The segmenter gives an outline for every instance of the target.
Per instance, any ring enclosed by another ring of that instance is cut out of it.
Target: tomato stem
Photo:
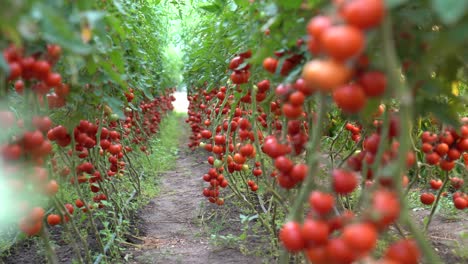
[[[54,251],[51,246],[51,244],[49,240],[49,236],[47,228],[44,226],[42,229],[40,236],[43,242],[45,248],[47,260],[48,260],[48,263],[53,264],[57,264],[59,263],[56,255]]]
[[[395,187],[399,195],[401,205],[401,215],[400,219],[408,226],[409,230],[414,237],[425,259],[432,263],[442,263],[439,257],[434,251],[421,231],[417,228],[412,219],[409,215],[406,203],[403,200],[402,179],[401,175],[406,167],[406,161],[407,153],[410,148],[410,144],[408,134],[410,132],[413,102],[413,98],[410,91],[402,77],[401,66],[398,61],[398,57],[395,48],[394,38],[392,28],[391,16],[386,16],[382,24],[381,29],[383,48],[384,61],[386,66],[386,70],[390,86],[394,88],[397,100],[401,103],[399,112],[400,118],[400,127],[398,161],[393,177]]]
[[[430,214],[428,218],[428,220],[424,227],[424,231],[427,232],[430,224],[432,220],[435,213],[436,209],[438,205],[442,194],[449,180],[449,178],[448,171],[446,171],[444,175],[445,175],[445,178],[442,185],[437,194],[435,202],[432,205]]]
[[[302,222],[303,216],[302,210],[305,201],[307,200],[310,193],[313,189],[315,185],[314,178],[318,171],[319,165],[319,158],[317,155],[320,145],[320,141],[322,130],[324,119],[326,113],[327,105],[325,101],[326,95],[324,94],[319,94],[317,99],[318,105],[318,116],[317,121],[313,129],[312,137],[311,137],[307,146],[306,161],[309,166],[309,173],[306,178],[295,200],[289,213],[288,220],[293,221],[297,221]],[[283,250],[280,257],[279,263],[288,263],[288,251]]]

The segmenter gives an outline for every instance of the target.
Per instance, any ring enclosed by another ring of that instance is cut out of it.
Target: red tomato
[[[356,259],[356,255],[352,248],[350,248],[346,242],[341,238],[336,238],[329,240],[329,241],[327,245],[327,251],[328,255],[331,259],[337,263],[351,263]]]
[[[356,84],[352,84],[348,85],[342,86],[334,90],[333,94],[333,98],[338,107],[342,110],[347,113],[357,113],[364,108],[367,100],[364,91],[360,85]]]
[[[289,173],[291,178],[295,181],[298,182],[300,182],[304,180],[308,173],[308,166],[305,164],[296,164]]]
[[[268,57],[263,61],[263,65],[264,69],[271,73],[275,73],[278,65],[278,60],[274,59],[275,58]]]
[[[436,179],[431,179],[430,181],[430,185],[432,189],[437,190],[439,190],[441,187],[443,183],[440,179],[434,180]]]
[[[308,22],[307,27],[307,31],[309,35],[314,37],[315,38],[319,39],[323,33],[324,32],[329,28],[332,26],[332,19],[326,16],[315,16]]]
[[[399,202],[398,197],[394,192],[387,190],[381,189],[383,190],[377,190],[374,194],[372,200],[372,212],[377,215],[378,219],[373,222],[380,228],[384,228],[386,227],[398,219],[400,212],[401,207]]]
[[[356,174],[352,172],[343,170],[344,169],[337,169],[333,170],[332,175],[333,188],[336,193],[344,195],[348,194],[354,191],[355,188],[357,187],[358,181]]]
[[[54,226],[60,224],[61,220],[61,217],[59,215],[55,214],[51,214],[47,217],[47,221],[50,226]]]
[[[286,249],[291,252],[297,252],[303,250],[305,247],[305,243],[301,233],[301,227],[299,223],[295,222],[292,221],[285,224],[282,228],[279,233],[279,238],[280,240],[283,244]]]
[[[296,106],[300,106],[304,103],[305,99],[305,95],[300,91],[295,91],[297,92],[293,92],[289,97],[289,101],[292,105]]]
[[[304,223],[301,230],[301,235],[304,240],[306,244],[310,244],[314,246],[321,245],[323,245],[327,243],[330,232],[328,224],[324,221],[318,220],[307,219]]]
[[[310,194],[309,199],[309,203],[312,209],[316,211],[318,214],[325,215],[331,212],[332,209],[335,204],[335,200],[332,194],[324,193],[319,191],[315,191]]]
[[[383,19],[385,14],[385,4],[383,0],[354,0],[350,1],[347,1],[343,6],[340,13],[348,24],[364,29],[375,27],[379,25]]]
[[[349,25],[336,25],[338,26],[333,26],[325,30],[322,34],[320,38],[320,42],[325,51],[333,58],[339,61],[343,61],[355,56],[359,55],[365,46],[365,37],[363,32],[359,29]]]
[[[417,246],[416,242],[410,239],[405,239],[396,242],[389,246],[389,247],[384,255],[384,259],[396,261],[397,263],[408,264],[415,264],[419,263],[419,260],[421,256],[420,252]]]
[[[284,156],[280,156],[276,158],[274,164],[277,169],[281,172],[285,173],[289,173],[293,168],[294,165],[292,161],[288,158]]]
[[[360,253],[366,253],[372,250],[376,246],[378,235],[376,228],[372,224],[366,223],[355,223],[357,224],[352,224],[345,227],[342,235],[344,240],[348,245],[352,249],[357,251]]]
[[[306,87],[311,90],[318,90],[324,92],[329,92],[333,89],[340,86],[345,84],[349,80],[351,76],[351,70],[347,68],[344,64],[337,62],[333,60],[326,60],[314,59],[306,64],[303,69],[302,76]]]
[[[359,82],[363,89],[366,95],[370,97],[376,97],[380,96],[384,94],[387,86],[387,80],[386,75],[379,71],[369,71],[362,74],[359,79]]]

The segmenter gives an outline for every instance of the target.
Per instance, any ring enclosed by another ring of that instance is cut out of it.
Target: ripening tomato
[[[246,160],[246,157],[240,154],[241,153],[236,153],[233,158],[235,163],[240,164],[244,164]]]
[[[271,73],[275,73],[278,65],[278,60],[277,60],[273,58],[269,57],[265,59],[264,58],[263,65],[264,69]]]
[[[51,214],[47,217],[47,221],[50,226],[54,226],[60,224],[61,220],[61,217],[59,215],[55,214]]]
[[[51,180],[46,186],[45,188],[45,192],[48,196],[52,196],[56,194],[57,193],[59,189],[59,185],[58,184],[55,180]]]
[[[335,88],[339,86],[344,85],[350,78],[352,73],[350,69],[345,65],[341,63],[337,62],[333,60],[326,60],[314,59],[306,64],[303,69],[302,76],[306,87],[311,90],[317,90],[323,92],[330,92]]]
[[[239,149],[240,154],[245,157],[249,157],[254,151],[254,149],[252,145],[251,144],[247,144],[243,146]]]
[[[327,223],[321,220],[306,219],[302,227],[301,231],[301,235],[305,242],[307,247],[307,244],[311,244],[315,246],[322,245],[326,244],[328,240],[330,232],[329,227]]]
[[[451,171],[455,166],[455,161],[452,161],[443,159],[443,160],[440,161],[439,165],[442,170],[447,171]]]
[[[52,88],[53,87],[59,87],[61,85],[62,79],[60,74],[58,73],[49,73],[45,81],[48,87]]]
[[[306,255],[308,259],[311,263],[318,264],[328,264],[332,262],[329,258],[326,246],[319,246],[317,247],[310,247],[306,249]]]
[[[26,235],[31,236],[37,235],[41,230],[42,228],[42,221],[31,221],[25,218],[22,218],[19,223],[19,227],[21,231],[25,233]]]
[[[300,106],[304,103],[305,99],[305,95],[300,91],[295,91],[297,92],[294,92],[290,95],[288,100],[289,102],[290,103],[295,106]]]
[[[387,86],[387,79],[384,73],[383,73],[379,71],[370,71],[363,73],[360,77],[358,82],[362,86],[364,93],[365,91],[366,96],[372,97],[376,97],[380,96],[384,94]]]
[[[73,205],[69,204],[65,204],[65,207],[69,213],[69,214],[73,214],[74,210],[74,209]]]
[[[367,29],[378,26],[384,18],[385,12],[385,4],[383,0],[351,0],[353,1],[348,1],[341,7],[340,13],[347,23],[362,29]]]
[[[343,61],[355,56],[359,55],[365,46],[365,37],[363,32],[359,29],[355,27],[348,25],[338,25],[327,28],[321,35],[320,40],[321,45],[327,53],[333,58],[339,61]]]
[[[320,39],[321,35],[329,28],[333,25],[331,18],[326,16],[315,16],[308,22],[307,27],[307,31],[309,35],[315,38]]]
[[[351,263],[355,260],[357,256],[355,251],[351,248],[348,245],[342,238],[334,238],[328,241],[327,248],[328,255],[333,262],[330,263]]]
[[[297,252],[304,249],[305,247],[305,242],[302,236],[301,229],[301,227],[299,223],[292,221],[285,224],[284,224],[279,233],[279,238],[280,240],[283,244],[286,249],[291,252]]]
[[[447,154],[447,158],[453,161],[458,160],[461,156],[461,152],[456,149],[457,148],[450,148]]]
[[[463,184],[464,184],[464,180],[460,178],[456,177],[454,177],[450,178],[450,179],[452,187],[456,189],[460,189]]]
[[[283,113],[287,118],[292,119],[298,118],[302,116],[303,110],[302,106],[295,106],[289,103],[285,103],[284,105],[283,103],[282,109]]]
[[[239,56],[234,57],[232,60],[231,60],[229,65],[229,69],[233,70],[237,70],[235,69],[238,68],[243,62],[245,60],[241,57]]]
[[[290,159],[285,156],[280,156],[276,158],[274,164],[277,169],[281,172],[285,173],[289,173],[293,168],[294,164],[293,163]]]
[[[342,236],[344,240],[348,245],[352,249],[360,253],[366,253],[372,250],[376,246],[378,235],[378,233],[374,225],[367,223],[355,223],[344,227]]]
[[[427,154],[425,158],[427,163],[431,165],[436,165],[438,164],[440,160],[440,156],[435,152]]]
[[[331,212],[332,209],[335,204],[335,200],[332,194],[324,193],[319,191],[315,191],[310,194],[309,199],[309,203],[312,209],[321,215],[325,215]]]
[[[441,156],[443,156],[448,153],[449,149],[449,145],[445,143],[439,143],[435,148],[435,152],[436,152]]]
[[[344,195],[350,194],[357,187],[358,181],[356,174],[353,172],[348,171],[341,169],[335,169],[332,173],[332,177],[333,187],[334,191],[339,194]]]
[[[435,180],[437,179],[431,179],[430,181],[430,185],[432,189],[437,190],[439,190],[442,186],[443,182],[439,179]]]
[[[37,130],[36,131],[30,132],[29,131],[24,133],[23,138],[23,144],[25,149],[29,150],[33,149],[37,146],[41,145],[43,143],[44,139],[44,137],[41,131]]]
[[[426,205],[430,205],[434,203],[435,199],[435,198],[434,194],[430,193],[422,193],[420,199],[421,199],[421,203],[425,204]]]
[[[421,147],[421,151],[425,153],[429,153],[433,151],[433,147],[432,144],[428,143],[423,143]]]
[[[382,189],[377,191],[373,194],[372,203],[372,213],[377,214],[377,219],[373,222],[380,228],[384,228],[392,223],[397,220],[400,214],[400,209],[401,207],[399,202],[398,197],[395,192],[390,191],[388,190]]]
[[[459,197],[455,199],[454,200],[454,205],[457,209],[462,210],[466,208],[468,208],[468,199],[464,197]]]
[[[387,250],[384,255],[385,259],[396,261],[397,263],[408,264],[415,264],[419,263],[419,261],[421,254],[417,245],[415,241],[411,239],[405,239],[398,241],[389,246]]]
[[[79,199],[78,198],[75,202],[75,204],[78,208],[82,208],[84,205],[84,203]]]
[[[23,80],[17,80],[14,85],[15,90],[18,94],[22,94],[24,90],[25,84]]]
[[[357,84],[351,84],[342,86],[334,90],[333,94],[333,98],[338,107],[342,110],[347,113],[357,113],[363,109],[367,101],[366,96],[361,86]]]
[[[290,172],[289,171],[290,176],[294,181],[299,182],[303,181],[307,175],[308,171],[308,166],[305,164],[296,164],[298,165],[294,165],[294,166]]]

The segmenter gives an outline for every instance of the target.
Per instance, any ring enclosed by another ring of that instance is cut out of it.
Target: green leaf
[[[111,108],[113,111],[113,113],[117,114],[121,119],[125,118],[124,112],[122,111],[123,107],[123,105],[122,101],[119,100],[111,95],[106,95],[105,100]]]
[[[249,5],[249,1],[247,0],[234,0],[234,1],[236,4],[237,5],[241,7],[245,7]]]
[[[202,4],[204,5],[199,5],[200,8],[205,10],[206,11],[213,13],[217,13],[221,11],[221,7],[219,5],[215,4]]]
[[[154,98],[154,97],[150,92],[148,87],[146,86],[143,87],[143,92],[146,97],[150,100],[153,100]]]
[[[432,5],[435,12],[440,18],[444,24],[448,25],[456,23],[459,19],[465,15],[468,7],[468,1],[464,0],[432,0]]]
[[[278,5],[284,8],[289,9],[295,9],[299,7],[301,5],[302,1],[303,0],[278,0]]]
[[[122,79],[121,75],[120,75],[113,69],[111,64],[108,62],[104,60],[101,60],[100,65],[105,73],[115,82],[123,86],[125,86],[125,84]]]
[[[106,19],[106,21],[110,24],[111,28],[117,32],[121,38],[124,38],[126,35],[125,29],[122,26],[120,20],[113,16],[107,16]]]
[[[409,0],[385,0],[387,8],[393,8],[397,7],[402,4],[408,1]]]
[[[35,8],[35,17],[41,20],[41,27],[43,31],[43,38],[49,42],[58,44],[78,54],[85,55],[89,54],[92,50],[90,46],[83,44],[82,40],[74,33],[76,32],[69,22],[59,15],[58,16],[59,12],[46,5],[39,4]]]
[[[441,122],[449,125],[455,127],[459,127],[459,119],[458,115],[459,107],[457,107],[457,102],[445,103],[435,99],[425,98],[422,103],[419,104],[418,107],[419,108],[417,112],[421,114],[428,113],[432,114]]]
[[[120,50],[116,49],[114,49],[109,55],[113,64],[117,67],[119,72],[124,72],[125,70],[125,62],[122,54]]]

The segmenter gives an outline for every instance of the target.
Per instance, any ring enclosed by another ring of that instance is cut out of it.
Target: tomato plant
[[[201,45],[187,47],[186,74],[190,104],[187,121],[192,129],[190,148],[202,147],[210,153],[209,164],[217,164],[202,178],[209,184],[202,192],[213,204],[230,191],[249,208],[256,211],[263,226],[286,250],[277,257],[282,264],[294,257],[287,254],[303,251],[312,263],[349,263],[371,256],[378,240],[382,239],[391,226],[405,225],[416,240],[403,239],[389,246],[381,261],[405,261],[416,264],[422,256],[428,261],[441,263],[421,231],[416,228],[407,209],[407,193],[414,192],[427,180],[437,193],[425,192],[421,195],[421,203],[431,206],[426,228],[430,223],[443,192],[448,192],[449,179],[454,189],[464,189],[463,180],[466,176],[466,162],[460,158],[465,154],[466,71],[460,59],[455,59],[463,43],[448,36],[466,27],[466,7],[461,5],[459,13],[447,11],[442,4],[432,5],[403,1],[351,0],[339,1],[213,1],[209,4],[200,4],[203,16],[197,17],[199,29],[187,24],[187,39]],[[456,208],[465,208],[465,200],[457,195],[451,204]],[[266,199],[277,206],[262,210],[254,209]],[[245,68],[249,73],[247,78],[232,78]],[[451,47],[436,60],[434,54],[444,47]],[[197,59],[201,54],[212,62],[208,65]],[[246,49],[253,55],[250,59],[240,56]],[[287,214],[284,222],[275,216]],[[208,34],[214,39],[201,39]],[[284,224],[278,231],[276,227],[279,223]],[[225,184],[218,180],[220,173]],[[421,135],[422,145],[417,141]]]
[[[314,263],[350,263],[371,259],[384,263],[442,262],[425,234],[442,203],[448,204],[464,215],[468,203],[467,186],[468,143],[466,50],[467,8],[466,2],[369,0],[319,1],[253,1],[241,0],[179,1],[85,1],[61,3],[28,0],[14,5],[0,16],[1,77],[0,94],[5,104],[0,113],[6,131],[2,137],[1,155],[9,175],[6,183],[18,193],[32,193],[37,203],[18,199],[14,221],[27,236],[41,235],[51,263],[55,260],[46,231],[56,225],[64,225],[87,253],[78,256],[83,264],[91,261],[85,238],[79,234],[77,215],[86,218],[103,256],[106,252],[97,222],[105,210],[111,227],[118,227],[127,213],[125,200],[141,193],[141,181],[131,157],[151,154],[146,143],[158,132],[162,119],[172,108],[174,85],[186,86],[189,105],[186,123],[190,130],[188,149],[205,149],[208,168],[200,178],[204,185],[200,192],[212,206],[226,206],[231,198],[257,215],[266,240],[272,244],[271,255],[275,262],[287,263],[305,258]],[[428,217],[422,230],[414,221],[409,205],[412,192]],[[171,61],[171,42],[178,42],[183,53],[183,66]],[[73,192],[73,199],[62,200],[66,191]],[[135,194],[129,197],[119,195],[122,189]],[[175,37],[168,28],[176,26],[180,30]],[[380,241],[386,249],[376,250]],[[388,234],[401,237],[388,240]]]

